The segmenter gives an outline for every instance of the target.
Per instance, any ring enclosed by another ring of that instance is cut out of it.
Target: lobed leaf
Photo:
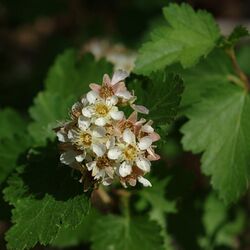
[[[139,51],[139,55],[136,63],[135,72],[138,73],[147,75],[154,71],[161,69],[168,65],[178,62],[185,68],[192,66],[197,63],[200,58],[207,55],[215,46],[217,41],[220,36],[220,31],[215,21],[209,13],[200,10],[196,12],[187,4],[180,4],[182,5],[172,4],[163,9],[164,15],[167,22],[165,27],[161,27],[152,32],[152,41],[145,43]]]
[[[168,74],[165,72],[159,72],[151,75],[150,78],[137,78],[133,83],[129,84],[130,89],[134,89],[138,98],[137,103],[144,105],[149,108],[149,113],[148,118],[151,119],[159,125],[169,123],[173,121],[177,113],[178,107],[181,100],[181,95],[183,91],[183,82],[179,75],[175,74]]]
[[[33,248],[37,243],[44,245],[51,243],[57,237],[60,227],[67,227],[74,230],[83,220],[89,209],[89,203],[87,194],[83,194],[82,185],[75,180],[70,175],[69,168],[65,168],[57,165],[58,159],[56,146],[50,145],[46,148],[41,148],[29,154],[27,163],[19,169],[19,174],[15,174],[8,181],[9,186],[4,190],[5,200],[15,207],[12,211],[12,221],[14,224],[6,234],[7,245],[8,249],[15,250],[21,250]]]
[[[160,228],[155,222],[147,220],[147,217],[139,217],[135,218],[131,217],[124,217],[113,215],[109,215],[99,219],[96,223],[93,230],[92,239],[92,249],[95,250],[109,249],[130,250],[136,250],[140,249],[149,250],[155,249],[159,250],[163,250],[163,240],[160,234]]]
[[[244,220],[246,215],[241,210],[237,210],[235,218],[230,219],[229,214],[229,208],[212,193],[207,198],[204,205],[204,213],[202,219],[205,231],[205,235],[201,236],[198,240],[200,245],[203,249],[214,249],[215,247],[219,247],[226,246],[234,249],[237,248],[237,242],[236,237],[241,233],[243,229],[245,224]]]
[[[0,111],[0,183],[4,182],[10,173],[14,170],[17,165],[16,163],[20,154],[26,150],[31,145],[31,141],[28,135],[27,137],[26,127],[27,125],[25,121],[21,116],[21,115],[14,110],[9,108],[6,108]]]
[[[63,54],[58,56],[54,64],[49,71],[45,84],[45,90],[39,93],[35,99],[34,104],[29,110],[33,121],[29,127],[29,131],[35,142],[39,145],[44,145],[47,139],[51,139],[55,137],[55,133],[51,130],[58,124],[58,122],[66,119],[71,106],[79,98],[88,91],[90,82],[101,82],[104,73],[109,73],[112,69],[111,65],[102,60],[98,61],[95,61],[94,57],[86,54],[82,58],[78,58],[76,51],[72,50],[66,50]]]
[[[182,127],[181,131],[184,135],[182,142],[185,150],[190,150],[194,153],[203,153],[201,160],[203,173],[211,177],[212,186],[218,191],[221,198],[228,203],[235,201],[242,195],[248,187],[250,172],[250,152],[248,149],[250,146],[250,121],[249,117],[250,107],[250,95],[244,91],[242,87],[235,84],[240,82],[239,78],[231,73],[232,71],[226,59],[218,55],[216,60],[213,56],[205,62],[203,66],[198,66],[193,72],[192,82],[188,81],[186,89],[191,88],[189,92],[199,84],[200,91],[195,102],[183,112],[190,120]],[[200,67],[205,67],[209,64],[221,65],[217,68],[226,70],[210,70],[209,73],[203,75],[204,71],[200,71]],[[191,101],[191,95],[186,95],[187,102]]]
[[[220,47],[227,49],[232,47],[236,45],[239,40],[244,37],[248,37],[250,34],[246,27],[242,26],[243,25],[240,25],[236,26],[228,37],[223,38],[220,44]]]

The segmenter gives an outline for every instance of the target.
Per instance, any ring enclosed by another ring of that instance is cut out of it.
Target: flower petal
[[[92,111],[91,107],[87,106],[88,107],[84,107],[82,110],[83,117],[84,116],[90,118],[92,115]]]
[[[144,125],[143,125],[141,130],[144,132],[149,133],[153,133],[154,131],[153,127],[147,124],[146,124]]]
[[[137,120],[138,114],[135,110],[128,118],[129,121],[133,123],[135,123]]]
[[[98,96],[98,92],[97,94],[96,92],[92,90],[93,91],[88,92],[86,97],[87,97],[88,102],[91,104],[95,103],[99,95]]]
[[[112,160],[115,160],[119,158],[122,152],[121,151],[118,147],[113,147],[115,148],[111,148],[108,152],[108,158]]]
[[[116,105],[118,102],[118,97],[114,95],[112,97],[108,97],[106,100],[107,105],[112,106]]]
[[[114,147],[115,143],[115,138],[113,135],[106,143],[107,150],[108,149],[110,149]]]
[[[61,153],[60,160],[63,164],[69,165],[72,164],[75,160],[75,156],[78,154],[74,151],[72,150],[68,150],[70,151],[67,151],[62,154]]]
[[[143,184],[144,187],[152,187],[152,185],[149,180],[148,180],[145,178],[141,176],[140,176],[137,178],[140,183]]]
[[[117,96],[121,98],[123,98],[127,100],[131,99],[133,97],[130,92],[126,90],[127,91],[119,91],[115,93],[116,95]]]
[[[134,186],[132,187],[136,186],[137,180],[133,178],[129,178],[128,182],[130,186]]]
[[[124,112],[122,111],[112,111],[111,110],[110,115],[112,118],[112,119],[117,120],[122,120],[124,116]]]
[[[150,172],[150,168],[151,164],[150,161],[144,158],[141,157],[136,159],[136,164],[138,167],[139,168],[145,172]]]
[[[96,176],[95,180],[96,179],[99,179],[100,178],[99,171],[100,173],[100,169],[97,167],[96,163],[94,166],[93,164],[92,175],[92,176]]]
[[[78,111],[81,112],[82,107],[82,103],[78,102],[76,102],[72,107],[71,109],[73,113]]]
[[[106,119],[102,117],[99,118],[98,117],[95,121],[95,123],[98,127],[99,126],[103,127],[106,123]]]
[[[103,179],[102,183],[104,186],[108,186],[112,183],[113,179],[111,178],[104,178],[104,181]]]
[[[84,96],[81,100],[82,103],[84,107],[88,105],[88,101]]]
[[[114,168],[110,166],[111,167],[105,167],[105,171],[107,175],[111,178],[115,177],[114,176]]]
[[[111,81],[109,75],[108,74],[104,74],[103,79],[103,83],[104,85],[108,85],[109,86]]]
[[[138,144],[138,146],[141,150],[145,150],[149,148],[150,147],[152,143],[152,139],[148,136],[144,136],[146,137],[141,138]]]
[[[78,126],[80,129],[85,131],[86,130],[87,130],[90,125],[90,121],[86,116],[85,118],[82,114],[80,117],[79,115],[78,122]]]
[[[132,170],[132,166],[125,161],[120,165],[119,169],[119,173],[121,177],[125,177],[131,174]]]
[[[123,80],[128,77],[129,74],[125,71],[121,70],[119,70],[115,72],[113,76],[111,81],[111,85],[114,85],[119,82]]]
[[[99,84],[91,83],[89,86],[94,92],[99,93],[99,92],[101,88],[101,86]]]
[[[106,151],[106,149],[105,145],[101,144],[93,144],[93,150],[95,154],[99,157],[103,156]]]
[[[133,134],[131,130],[127,128],[127,129],[124,130],[123,135],[123,139],[127,144],[131,144],[135,143],[135,137],[134,132]]]
[[[58,131],[56,134],[58,139],[60,142],[64,142],[68,141],[68,139],[67,134],[61,131]]]
[[[96,165],[96,161],[91,161],[93,162],[88,162],[86,165],[88,170],[90,171],[94,170],[93,169]]]
[[[72,140],[77,137],[77,132],[74,130],[72,129],[68,131],[68,137],[71,141]]]
[[[100,126],[96,127],[93,129],[93,136],[95,137],[99,137],[100,138],[105,136],[106,134],[106,129],[103,127],[98,127]]]
[[[141,105],[139,105],[131,104],[131,108],[132,108],[136,111],[143,114],[148,114],[149,112],[149,110],[145,107]]]
[[[77,162],[82,162],[84,160],[86,156],[86,152],[84,150],[84,153],[76,156],[75,158]]]
[[[152,140],[152,142],[156,142],[156,141],[160,140],[160,135],[158,133],[154,132],[149,135],[149,136]]]

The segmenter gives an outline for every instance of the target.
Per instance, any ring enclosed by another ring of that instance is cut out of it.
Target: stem
[[[96,191],[96,192],[99,196],[103,203],[108,204],[110,204],[112,201],[111,197],[109,195],[103,188],[104,187],[99,186],[99,187]]]
[[[123,190],[118,190],[117,193],[119,194],[121,201],[123,215],[128,219],[129,219],[130,215],[130,205],[129,207],[131,193],[127,191]]]
[[[227,54],[228,54],[233,66],[235,72],[240,79],[243,83],[244,84],[244,88],[248,93],[250,90],[250,84],[247,76],[246,75],[241,69],[237,61],[234,48],[230,48],[226,50]]]

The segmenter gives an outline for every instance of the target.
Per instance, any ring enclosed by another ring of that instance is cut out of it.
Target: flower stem
[[[117,194],[118,193],[119,194],[121,202],[121,207],[123,214],[126,218],[129,218],[130,216],[130,199],[131,193],[125,190],[118,190]]]
[[[232,65],[236,74],[243,83],[244,84],[244,88],[248,93],[250,90],[250,85],[248,77],[246,75],[241,69],[237,61],[234,48],[232,47],[228,49],[227,48],[226,52],[228,55],[232,63]]]
[[[109,204],[113,201],[112,200],[108,193],[104,190],[102,186],[99,186],[99,187],[96,191],[98,195],[104,204]]]

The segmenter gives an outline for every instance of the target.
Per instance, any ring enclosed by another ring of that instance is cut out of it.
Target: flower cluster
[[[91,185],[101,183],[104,185],[109,185],[115,180],[119,180],[124,187],[128,185],[135,186],[137,181],[141,183],[145,186],[151,186],[151,183],[143,176],[150,171],[151,162],[161,158],[155,152],[153,143],[160,139],[159,135],[155,132],[152,126],[152,121],[147,121],[143,118],[138,120],[138,112],[143,113],[149,113],[145,106],[135,105],[136,96],[127,89],[123,80],[128,76],[126,72],[119,70],[114,73],[112,79],[105,73],[102,85],[94,84],[90,84],[91,91],[81,98],[81,100],[73,105],[70,113],[71,119],[56,129],[57,135],[62,153],[60,157],[61,162],[71,167],[80,171],[82,175],[81,180],[84,183],[86,191]],[[127,119],[121,109],[125,106],[129,106],[135,110],[131,114]]]

